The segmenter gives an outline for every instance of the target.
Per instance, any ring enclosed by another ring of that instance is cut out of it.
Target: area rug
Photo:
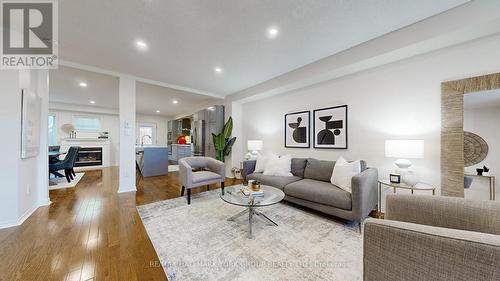
[[[278,226],[270,226],[256,216],[253,226],[254,239],[247,239],[248,223],[248,215],[232,221],[226,219],[243,210],[243,207],[234,206],[224,202],[219,197],[219,190],[193,194],[191,205],[187,205],[185,198],[178,198],[136,207],[167,276],[170,281],[189,280],[308,280],[362,280],[362,238],[355,225],[349,225],[322,215],[297,208],[286,203],[280,203],[260,210],[278,223]]]
[[[69,183],[67,181],[65,177],[57,177],[57,178],[51,174],[50,178],[49,179],[49,190],[59,189],[66,188],[71,188],[76,186],[82,178],[83,177],[85,173],[81,172],[83,173],[76,173],[76,175],[73,180]]]

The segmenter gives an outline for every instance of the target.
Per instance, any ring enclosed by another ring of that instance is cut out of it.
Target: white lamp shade
[[[263,146],[263,141],[261,140],[248,140],[247,144],[248,148],[248,150],[253,151],[258,151],[262,150]]]
[[[385,153],[386,157],[393,158],[424,158],[424,140],[386,140],[385,145]]]

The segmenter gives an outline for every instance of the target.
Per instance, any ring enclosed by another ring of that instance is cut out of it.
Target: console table
[[[465,174],[465,176],[474,177],[480,177],[489,179],[489,189],[490,195],[489,193],[490,199],[491,200],[496,200],[496,187],[495,176],[489,175],[485,175],[469,174]]]

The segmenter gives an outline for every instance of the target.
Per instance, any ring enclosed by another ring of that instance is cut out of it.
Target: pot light
[[[97,103],[93,100],[89,101],[90,104],[94,104]]]
[[[156,113],[160,113],[161,111],[160,110],[156,110]]]
[[[80,87],[84,87],[84,88],[88,86],[87,83],[83,82],[80,82],[79,85]]]
[[[177,100],[173,100],[172,103],[174,104],[178,104],[178,101]]]
[[[273,39],[277,37],[279,33],[279,29],[276,27],[269,27],[267,30],[267,36],[269,39]]]
[[[222,73],[222,68],[218,67],[215,67],[214,70],[216,73]]]
[[[146,50],[148,47],[148,46],[146,42],[141,40],[137,40],[136,42],[135,40],[135,44],[138,49],[142,50]]]

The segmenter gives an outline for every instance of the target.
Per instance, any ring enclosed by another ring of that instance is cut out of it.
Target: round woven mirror
[[[467,167],[475,165],[479,163],[485,159],[487,155],[489,150],[488,145],[484,139],[477,135],[473,133],[464,131],[464,166]]]

